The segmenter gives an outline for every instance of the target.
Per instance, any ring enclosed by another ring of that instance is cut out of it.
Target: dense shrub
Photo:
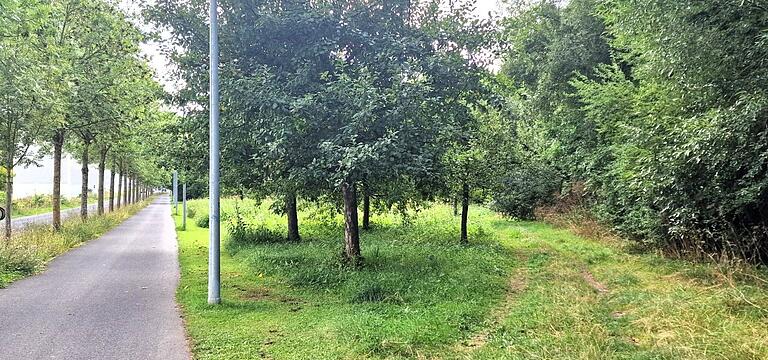
[[[6,245],[0,245],[0,273],[6,272],[13,273],[28,274],[34,272],[37,267],[41,265],[33,250],[13,244],[8,244]]]
[[[552,168],[523,165],[504,175],[501,179],[499,187],[494,191],[492,207],[496,210],[513,217],[524,219],[532,219],[534,215],[534,208],[550,203],[560,190],[561,178]]]
[[[239,205],[236,204],[232,213],[228,215],[228,229],[229,241],[228,245],[235,247],[242,245],[265,243],[269,243],[285,241],[286,237],[279,232],[270,229],[263,225],[255,226],[246,222],[242,213],[241,213]]]
[[[196,219],[196,225],[202,228],[209,228],[209,216],[201,216]]]
[[[231,243],[236,245],[245,244],[268,243],[285,241],[286,237],[278,231],[274,230],[262,225],[258,226],[244,224],[239,226],[231,226],[229,230],[229,239]]]
[[[190,218],[195,218],[197,214],[197,207],[192,205],[188,203],[187,206],[187,217]]]
[[[599,213],[613,222],[622,231],[638,238],[649,239],[679,252],[723,253],[758,261],[768,260],[768,216],[768,170],[765,159],[768,152],[768,96],[767,69],[761,65],[768,56],[768,47],[761,44],[758,32],[768,26],[768,18],[759,15],[759,9],[733,1],[718,5],[711,1],[670,3],[646,1],[635,1],[643,7],[608,7],[602,11],[608,26],[615,35],[615,44],[629,50],[631,55],[620,58],[633,66],[630,76],[620,65],[602,67],[599,80],[581,80],[574,83],[583,102],[586,116],[595,123],[608,150],[602,154],[600,171],[588,174],[594,192],[600,201]],[[651,40],[671,35],[668,41]]]
[[[524,96],[519,99],[519,114],[530,131],[518,131],[522,147],[532,154],[520,160],[547,169],[538,159],[548,159],[566,174],[566,182],[585,182],[592,202],[591,212],[626,236],[684,254],[723,254],[759,262],[768,262],[768,117],[768,67],[764,66],[768,53],[768,18],[758,1],[691,1],[618,0],[609,2],[574,0],[564,7],[548,0],[532,7],[507,23],[512,49],[503,69]],[[499,198],[500,207],[509,213],[527,213],[527,207],[516,205],[523,201],[538,201],[540,187],[509,179],[524,193]],[[602,53],[607,49],[611,57],[589,55]],[[575,50],[585,56],[568,56]],[[525,177],[512,173],[512,179]]]

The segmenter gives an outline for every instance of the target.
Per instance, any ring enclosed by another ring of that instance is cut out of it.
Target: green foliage
[[[196,218],[197,214],[197,207],[192,206],[191,207],[189,203],[187,205],[187,216],[189,219],[193,219]]]
[[[221,72],[223,191],[228,194],[258,198],[295,199],[339,203],[338,194],[344,183],[346,189],[359,189],[360,198],[373,198],[376,208],[409,208],[428,198],[443,195],[463,182],[482,183],[487,163],[472,148],[471,133],[477,127],[472,113],[487,93],[481,83],[488,73],[479,53],[492,46],[491,23],[471,17],[471,1],[463,1],[451,10],[440,6],[437,1],[375,1],[371,4],[353,1],[293,2],[286,4],[263,1],[230,0],[221,10],[221,45],[222,57]],[[172,134],[182,134],[172,141],[178,148],[170,152],[169,163],[180,164],[191,183],[201,183],[207,171],[204,146],[188,145],[205,142],[208,111],[203,105],[207,84],[200,69],[207,66],[207,18],[194,3],[172,0],[149,7],[146,12],[152,22],[171,31],[174,51],[185,86],[175,98],[179,106],[189,110],[187,116],[165,130]],[[462,160],[453,176],[442,176],[453,163],[444,159]],[[290,201],[274,205],[277,213],[289,212]],[[455,156],[446,152],[456,144],[462,145]],[[357,227],[350,219],[349,230]]]
[[[535,210],[538,206],[546,205],[553,201],[554,195],[560,192],[561,179],[558,173],[552,169],[542,166],[534,166],[530,164],[524,164],[503,174],[498,185],[494,190],[492,195],[493,199],[491,206],[496,210],[506,215],[521,219],[533,219]]]
[[[263,243],[278,242],[286,240],[280,232],[272,230],[262,225],[255,226],[245,221],[239,205],[235,204],[235,209],[234,214],[228,214],[228,245],[231,251],[236,251],[237,247]]]
[[[628,236],[684,254],[716,253],[761,262],[768,260],[766,210],[768,203],[768,173],[765,166],[765,155],[768,151],[768,133],[764,126],[768,113],[765,31],[768,23],[764,6],[755,1],[678,1],[622,0],[599,3],[585,0],[559,7],[544,1],[509,19],[507,31],[512,42],[504,70],[524,96],[513,101],[526,126],[546,130],[545,147],[525,146],[542,169],[555,168],[570,183],[585,181],[594,212]],[[572,49],[586,56],[567,56]],[[522,144],[537,137],[521,137]]]
[[[204,228],[208,228],[209,226],[209,216],[200,216],[202,217],[198,217],[195,222],[198,227]]]
[[[108,165],[124,174],[128,173],[144,184],[160,184],[166,174],[158,165],[152,126],[162,112],[158,103],[160,87],[153,79],[146,60],[139,53],[139,44],[145,37],[114,2],[102,0],[71,0],[50,2],[34,0],[11,0],[0,3],[0,97],[3,101],[0,105],[0,153],[2,173],[11,175],[17,167],[34,166],[45,155],[53,153],[58,161],[67,150],[87,166],[96,157],[102,174]],[[48,210],[39,203],[17,210],[9,195],[4,206],[10,213],[6,221],[10,224],[11,216],[31,214]],[[4,176],[4,190],[8,195],[13,193],[13,176]],[[66,207],[67,200],[56,194],[52,202],[60,202]],[[88,193],[83,189],[81,200],[84,207],[88,201]],[[89,184],[88,171],[83,174],[82,184]],[[6,239],[12,235],[9,225],[5,230]],[[103,195],[99,201],[99,208],[103,207]],[[50,209],[58,214],[59,209]]]

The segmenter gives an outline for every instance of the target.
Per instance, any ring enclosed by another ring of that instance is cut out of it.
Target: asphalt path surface
[[[11,226],[13,230],[22,229],[33,224],[48,224],[52,223],[52,212],[47,213],[22,217],[12,217],[11,222]],[[62,220],[72,216],[79,216],[80,212],[80,206],[79,207],[61,210],[61,214]],[[88,215],[95,215],[97,210],[97,204],[90,204],[88,207]],[[0,229],[5,229],[5,220],[0,221]],[[108,209],[104,208],[107,212]]]
[[[170,215],[169,197],[162,196],[150,205],[106,234],[60,256],[49,264],[46,271],[36,276],[15,282],[5,289],[0,289],[0,359],[189,359],[189,354],[182,322],[174,297],[179,275],[175,226]]]

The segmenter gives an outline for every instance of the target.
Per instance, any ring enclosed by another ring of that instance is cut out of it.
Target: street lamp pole
[[[210,104],[209,127],[210,131],[209,176],[209,244],[208,289],[208,304],[220,304],[221,300],[220,291],[220,244],[219,171],[219,83],[218,75],[219,59],[217,9],[217,0],[210,0],[209,16],[210,20],[210,38],[209,55],[210,63],[209,67],[210,73]]]

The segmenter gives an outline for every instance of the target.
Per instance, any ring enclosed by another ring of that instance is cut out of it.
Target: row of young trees
[[[153,145],[146,141],[148,132],[156,131],[158,121],[168,116],[160,112],[158,99],[162,91],[154,80],[145,60],[139,56],[139,44],[143,37],[139,31],[114,4],[103,0],[68,0],[55,2],[36,0],[3,0],[0,4],[0,112],[0,152],[5,175],[6,238],[10,239],[14,169],[35,165],[46,154],[53,156],[53,184],[52,188],[53,228],[57,230],[61,227],[61,160],[65,151],[74,154],[82,162],[81,216],[84,220],[88,215],[89,163],[98,163],[98,214],[105,213],[105,172],[110,167],[109,211],[136,200],[148,193],[148,186],[162,184],[161,172],[157,171],[157,156],[149,148]]]
[[[492,81],[485,67],[489,56],[478,56],[493,49],[490,23],[471,18],[471,6],[455,4],[453,8],[442,7],[439,2],[387,1],[255,1],[227,0],[220,2],[221,34],[222,183],[229,192],[259,197],[270,196],[278,200],[279,211],[287,215],[289,240],[300,239],[296,199],[336,203],[346,219],[344,256],[352,263],[360,262],[358,199],[362,197],[364,229],[369,226],[371,206],[404,208],[427,199],[461,197],[463,202],[461,241],[466,242],[469,193],[478,170],[472,163],[477,141],[470,130],[478,127],[476,112],[494,111],[494,104],[486,99],[484,82]],[[147,12],[149,18],[172,33],[176,51],[173,55],[186,86],[177,96],[178,106],[189,110],[183,120],[168,131],[184,135],[178,141],[205,144],[207,115],[207,15],[204,2],[161,1]],[[205,180],[205,146],[194,148],[184,147],[186,154],[177,154],[187,179]]]
[[[654,1],[636,0],[507,1],[507,18],[484,21],[472,16],[472,1],[352,0],[221,0],[219,14],[221,20],[222,182],[229,193],[278,198],[279,210],[287,214],[289,239],[300,238],[295,199],[335,203],[345,215],[345,258],[359,261],[358,198],[362,197],[363,227],[368,227],[370,208],[406,208],[431,199],[461,203],[461,241],[467,242],[467,216],[470,200],[486,201],[507,214],[524,218],[534,217],[535,209],[583,187],[582,201],[596,216],[635,239],[684,250],[726,251],[737,256],[764,261],[768,255],[767,227],[768,186],[766,106],[768,44],[766,6],[757,0]],[[164,0],[146,10],[151,22],[170,31],[175,51],[172,55],[185,86],[174,99],[188,114],[166,130],[178,135],[174,158],[202,196],[206,172],[208,36],[206,2],[200,1]],[[504,60],[499,72],[488,65],[495,57]]]

